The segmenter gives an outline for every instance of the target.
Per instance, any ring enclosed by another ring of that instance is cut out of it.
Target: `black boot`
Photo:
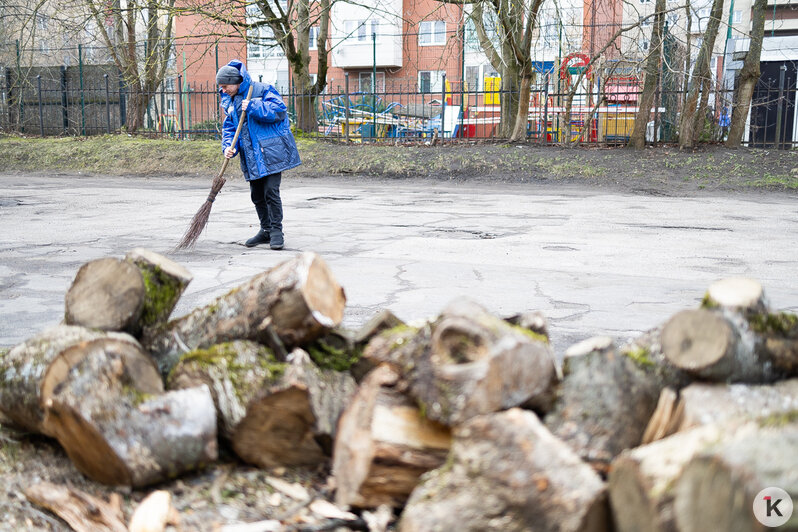
[[[284,239],[283,234],[281,230],[272,230],[270,233],[270,248],[273,250],[279,250],[283,249],[284,245]]]
[[[270,234],[268,230],[261,229],[255,236],[249,239],[245,243],[246,247],[253,247],[261,244],[265,244],[270,242]]]

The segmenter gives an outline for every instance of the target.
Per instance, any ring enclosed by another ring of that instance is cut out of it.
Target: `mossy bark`
[[[66,378],[55,387],[47,402],[44,424],[48,432],[56,437],[78,469],[92,479],[105,484],[139,487],[170,479],[181,473],[206,465],[217,458],[216,416],[210,391],[204,386],[161,394],[159,374],[145,353],[140,352],[139,357],[146,357],[146,362],[131,363],[135,355],[129,351],[123,354],[118,348],[101,340],[86,345],[87,351],[71,369]],[[145,363],[150,365],[149,379],[143,380],[139,370]]]
[[[251,341],[237,341],[185,354],[169,376],[169,387],[175,389],[195,386],[201,383],[208,385],[212,392],[219,418],[219,432],[231,445],[234,451],[245,461],[263,467],[298,465],[314,465],[324,462],[330,453],[339,415],[355,390],[354,380],[346,373],[319,369],[304,351],[298,349],[291,353],[287,362],[278,362],[269,350]]]
[[[305,252],[256,276],[204,307],[196,309],[187,315],[169,322],[166,326],[143,337],[142,343],[152,353],[164,375],[168,374],[183,353],[197,349],[204,349],[216,344],[237,340],[250,340],[272,346],[276,351],[306,344],[342,322],[346,296],[324,261],[315,253]]]
[[[37,433],[44,433],[42,422],[44,418],[41,393],[45,374],[53,361],[64,351],[74,345],[99,338],[110,337],[138,345],[134,337],[121,333],[107,333],[78,326],[60,325],[45,330],[13,348],[0,359],[0,411],[16,426],[25,430]]]

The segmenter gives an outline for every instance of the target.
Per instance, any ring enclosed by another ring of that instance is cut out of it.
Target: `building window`
[[[679,19],[679,14],[677,13],[673,13],[673,12],[668,14],[667,19],[669,23],[669,24],[674,25],[678,23]]]
[[[313,26],[309,28],[309,50],[317,50],[317,44],[319,32],[319,26]]]
[[[640,16],[639,19],[639,24],[643,27],[647,27],[651,25],[652,23],[653,17],[651,16]]]
[[[364,20],[360,20],[348,20],[344,22],[345,38],[351,41],[353,40],[357,42],[371,42],[373,33],[377,42],[379,42],[380,30],[380,23],[379,19]]]
[[[480,66],[466,66],[466,82],[468,91],[476,91],[480,90],[479,79]]]
[[[418,71],[418,80],[419,92],[424,93],[440,93],[442,89],[442,78],[446,71]]]
[[[360,72],[358,76],[359,86],[359,92],[370,93],[373,91],[379,92],[384,91],[385,81],[385,76],[384,72],[377,72],[376,79],[376,87],[372,88],[372,72]]]
[[[742,11],[740,10],[734,10],[733,15],[733,23],[736,24],[740,24],[742,21]]]
[[[645,39],[640,41],[641,50],[646,51],[649,49],[650,41]]]
[[[424,21],[420,23],[419,32],[419,45],[423,46],[444,45],[446,40],[446,25],[445,21]]]

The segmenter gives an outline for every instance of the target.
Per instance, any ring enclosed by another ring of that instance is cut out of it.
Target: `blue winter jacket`
[[[253,180],[298,166],[301,162],[294,138],[291,132],[285,104],[276,89],[271,85],[253,81],[242,61],[234,60],[227,64],[240,70],[243,80],[236,95],[232,98],[220,91],[222,109],[226,114],[222,129],[222,151],[231,145],[239,121],[240,101],[245,98],[250,86],[254,86],[251,100],[247,108],[245,124],[248,134],[241,133],[237,142],[236,155],[241,154],[240,161],[242,171],[247,182]],[[249,168],[246,161],[255,161],[258,168]],[[248,135],[249,142],[244,141]]]

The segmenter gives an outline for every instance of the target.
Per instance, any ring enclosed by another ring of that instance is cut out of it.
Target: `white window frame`
[[[371,85],[371,81],[372,71],[364,71],[358,73],[358,84],[359,92],[367,93],[371,93],[372,90]],[[377,93],[384,92],[385,82],[385,72],[378,71],[376,74],[376,79],[375,90]]]
[[[733,24],[738,24],[742,23],[742,11],[740,10],[734,10],[733,13]]]
[[[309,50],[317,50],[318,48],[317,41],[318,43],[319,27],[317,26],[311,26],[309,29]]]
[[[422,71],[418,71],[418,91],[425,94],[440,94],[442,91],[442,85],[443,75],[445,74],[445,70],[426,70]],[[426,92],[423,91],[422,78],[425,74],[429,76],[429,90]]]
[[[446,44],[446,22],[442,20],[434,20],[432,21],[423,21],[419,23],[418,44],[420,46],[441,46]]]
[[[380,22],[378,18],[372,18],[370,19],[344,20],[344,37],[347,43],[357,42],[362,43],[371,42],[372,38],[371,36],[374,32],[376,42],[380,42]]]

